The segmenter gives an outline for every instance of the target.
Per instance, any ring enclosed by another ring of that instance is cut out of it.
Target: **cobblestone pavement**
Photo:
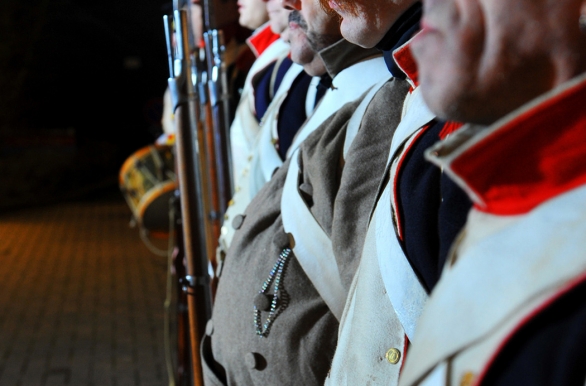
[[[107,385],[159,386],[168,384],[165,363],[164,336],[164,305],[166,282],[166,258],[151,253],[140,239],[137,230],[129,227],[130,210],[120,196],[108,200],[68,203],[0,215],[0,386]]]

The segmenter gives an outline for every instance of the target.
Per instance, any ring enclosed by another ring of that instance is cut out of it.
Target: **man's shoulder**
[[[320,146],[324,146],[331,142],[332,138],[338,135],[341,130],[345,129],[349,121],[366,94],[366,92],[358,98],[350,102],[346,103],[333,113],[306,138],[300,146],[301,152],[308,153],[314,153]]]
[[[404,102],[410,90],[410,84],[405,80],[393,77],[383,84],[373,97],[368,106],[365,112],[365,116],[374,115],[382,119],[386,116],[396,116],[397,114],[400,116],[403,109]]]

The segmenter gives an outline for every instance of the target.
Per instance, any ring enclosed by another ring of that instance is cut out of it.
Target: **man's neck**
[[[388,68],[392,75],[397,78],[405,79],[405,75],[396,64],[392,57],[392,52],[407,42],[420,28],[420,21],[422,14],[422,6],[421,2],[417,2],[404,12],[391,27],[380,42],[375,47],[382,51]]]

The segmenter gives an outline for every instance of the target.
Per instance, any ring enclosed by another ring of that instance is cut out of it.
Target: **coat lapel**
[[[470,213],[466,229],[480,229],[482,233],[464,233],[453,266],[448,262],[441,279],[434,291],[418,325],[413,347],[403,373],[405,384],[411,384],[438,364],[487,335],[534,300],[554,293],[568,282],[586,272],[586,257],[584,253],[586,228],[586,187],[580,187],[545,203],[527,215],[517,216],[494,216],[474,210]]]

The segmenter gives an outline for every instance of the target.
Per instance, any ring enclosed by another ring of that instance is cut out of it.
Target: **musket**
[[[232,162],[230,142],[230,119],[229,114],[230,110],[226,67],[223,55],[225,48],[222,30],[208,30],[204,35],[206,43],[206,55],[208,66],[208,77],[207,81],[213,128],[214,151],[217,162],[218,195],[220,199],[220,205],[219,210],[222,215],[226,212],[228,202],[231,198],[234,192],[232,170]]]
[[[190,33],[187,12],[179,8],[178,1],[174,1],[174,21],[177,46],[168,50],[173,56],[173,65],[170,69],[169,88],[171,92],[177,125],[176,141],[175,141],[180,197],[183,249],[185,255],[187,275],[182,281],[187,293],[187,302],[189,325],[189,345],[191,353],[191,365],[193,384],[197,386],[203,385],[202,368],[199,353],[199,348],[207,320],[211,317],[212,297],[208,267],[208,258],[211,254],[213,239],[208,219],[210,197],[208,183],[205,175],[208,168],[206,157],[202,147],[205,135],[200,118],[200,107],[195,89],[192,70],[193,50],[189,40]],[[168,17],[164,17],[167,46],[172,47],[172,24]]]
[[[225,213],[228,202],[234,193],[230,137],[230,108],[229,104],[230,98],[227,77],[227,71],[224,58],[225,48],[224,35],[217,17],[213,0],[203,0],[204,25],[206,30],[204,34],[208,74],[207,78],[209,102],[211,109],[211,117],[213,124],[213,131],[214,149],[217,165],[218,194],[220,202],[219,210],[221,215]]]
[[[215,148],[216,144],[214,136],[214,122],[212,116],[213,112],[210,103],[207,87],[208,70],[206,66],[205,49],[200,48],[196,69],[198,80],[196,86],[199,97],[201,116],[202,120],[201,123],[205,129],[205,143],[206,157],[209,168],[207,171],[207,176],[209,183],[210,210],[209,217],[211,230],[213,238],[213,242],[212,246],[214,250],[217,248],[220,234],[222,210],[218,178],[218,161]],[[212,300],[215,296],[215,290],[217,285],[218,279],[215,274],[217,266],[215,253],[209,256],[211,271]]]
[[[173,374],[174,385],[171,382],[169,386],[179,385],[184,386],[193,382],[192,372],[189,323],[189,319],[188,294],[183,289],[182,285],[177,285],[176,288],[176,346],[176,367],[169,372]],[[179,190],[173,198],[172,208],[175,218],[175,243],[176,247],[173,254],[173,265],[176,278],[185,278],[187,274],[186,268],[183,262],[185,257],[182,226],[179,214],[181,211]]]
[[[181,286],[177,284],[176,317],[176,369],[172,368],[173,359],[168,360],[171,364],[168,368],[169,386],[182,385],[186,385],[192,378],[190,370],[191,366],[190,352],[188,303],[187,294],[183,291]],[[172,198],[171,210],[173,215],[172,218],[174,230],[173,234],[175,247],[173,251],[173,263],[174,273],[176,278],[182,278],[187,275],[183,261],[185,256],[184,252],[183,233],[181,217],[180,194],[178,188]],[[163,18],[170,78],[174,78],[174,69],[175,47],[173,43],[174,28],[173,27],[172,16],[166,15]],[[179,167],[175,157],[175,174],[179,175]],[[170,331],[166,330],[164,334],[170,334]]]
[[[211,28],[216,26],[214,14],[214,8],[208,0],[203,3],[204,27],[204,46],[195,57],[194,73],[197,79],[195,86],[199,96],[201,125],[205,128],[204,145],[206,150],[208,190],[210,199],[209,204],[210,210],[208,214],[212,236],[211,247],[212,253],[209,257],[211,270],[212,297],[214,297],[218,279],[215,274],[217,266],[215,251],[218,245],[223,216],[227,209],[228,203],[233,194],[232,162],[229,131],[230,127],[230,110],[226,67],[223,58],[225,48],[223,38],[223,31]]]

